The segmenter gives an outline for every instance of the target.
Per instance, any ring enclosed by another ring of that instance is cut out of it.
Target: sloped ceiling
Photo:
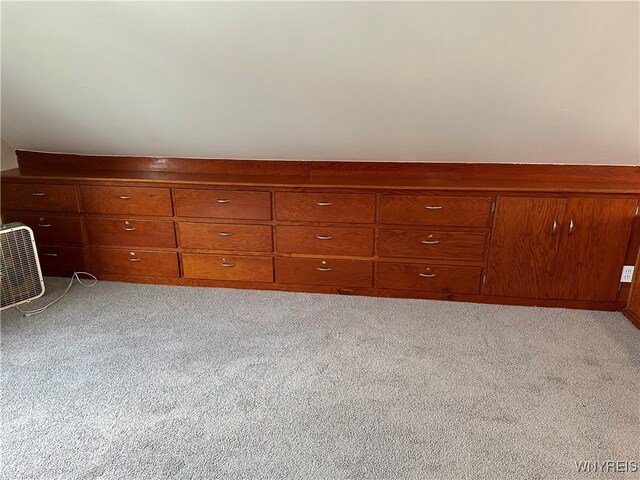
[[[456,2],[250,3],[62,2],[22,3],[2,2],[2,138],[16,148],[77,153],[244,158],[340,159],[432,161],[469,161],[639,164],[639,35],[637,2]]]

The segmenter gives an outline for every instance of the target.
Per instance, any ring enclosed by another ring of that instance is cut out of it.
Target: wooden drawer
[[[96,213],[134,215],[151,215],[168,216],[172,215],[171,197],[169,188],[117,186],[80,186],[80,192],[83,212]]]
[[[316,222],[357,223],[373,223],[375,219],[375,195],[371,194],[308,193],[276,192],[276,216],[277,220]]]
[[[265,282],[273,282],[273,257],[247,256],[221,255],[182,253],[183,270],[185,278],[193,278],[238,281]]]
[[[382,195],[380,206],[380,222],[387,224],[434,225],[481,227],[488,227],[491,212],[492,198],[488,197],[423,196],[401,195]]]
[[[380,262],[377,267],[376,283],[378,288],[452,293],[469,294],[478,294],[480,289],[481,267],[440,266],[397,263],[388,263]]]
[[[38,245],[38,255],[43,275],[50,276],[59,276],[70,277],[76,271],[86,271],[87,269],[83,247],[76,246],[42,245]]]
[[[20,222],[30,227],[34,232],[36,242],[47,244],[56,243],[79,244],[83,244],[83,235],[80,217],[57,215],[41,214],[28,214],[16,212],[3,212],[2,216],[4,223]]]
[[[374,228],[306,226],[276,226],[276,239],[278,252],[338,255],[373,256]]]
[[[90,260],[92,272],[98,274],[109,274],[132,275],[163,277],[179,277],[178,258],[176,252],[165,252],[142,250],[116,249],[103,248],[92,248],[90,251]]]
[[[8,210],[25,210],[79,212],[75,186],[73,185],[22,184],[2,183],[0,190],[1,196],[2,208]]]
[[[174,225],[172,221],[139,220],[133,219],[93,218],[86,218],[85,223],[87,232],[88,242],[93,245],[115,245],[145,247],[163,247],[170,248],[176,246]]]
[[[271,220],[271,192],[212,190],[184,189],[174,189],[174,198],[176,215],[186,217],[207,217],[225,219],[238,219]]]
[[[287,257],[280,257],[276,259],[277,265],[277,279],[279,283],[355,287],[371,287],[373,282],[373,262],[369,261],[326,259],[291,258]]]
[[[249,225],[227,224],[179,222],[180,246],[184,248],[204,249],[228,251],[261,252],[272,252],[272,227],[263,225]]]
[[[485,255],[487,235],[483,233],[475,233],[400,229],[379,229],[378,234],[378,255],[386,257],[397,257],[443,259],[470,260],[482,261]]]

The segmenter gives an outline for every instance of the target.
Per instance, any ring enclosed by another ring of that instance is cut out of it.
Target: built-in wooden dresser
[[[77,270],[93,272],[99,279],[170,284],[234,287],[604,309],[619,309],[625,304],[629,288],[619,280],[623,264],[633,264],[640,244],[640,230],[637,213],[640,190],[640,168],[572,166],[203,160],[130,157],[94,157],[18,151],[20,169],[2,172],[2,221],[19,221],[33,227],[45,275],[68,275]]]

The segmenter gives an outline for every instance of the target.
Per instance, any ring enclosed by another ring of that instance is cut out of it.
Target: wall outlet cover
[[[634,266],[628,265],[624,265],[622,271],[621,280],[619,280],[623,283],[629,283],[632,281],[634,270]]]

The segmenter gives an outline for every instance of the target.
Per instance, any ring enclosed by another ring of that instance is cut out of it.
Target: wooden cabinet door
[[[560,223],[566,207],[566,198],[522,197],[499,196],[497,200],[497,207],[492,236],[487,271],[487,280],[484,293],[489,295],[534,298],[548,298],[551,290],[561,228]]]
[[[569,198],[563,228],[552,293],[552,298],[601,301],[612,301],[616,299],[622,268],[632,226],[637,199],[590,197],[590,198]]]

